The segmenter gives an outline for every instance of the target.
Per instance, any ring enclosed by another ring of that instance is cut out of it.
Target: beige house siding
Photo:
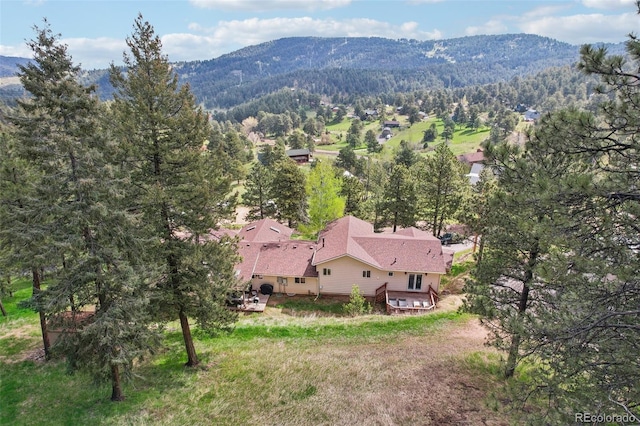
[[[394,271],[393,276],[389,276],[388,271],[384,271],[373,267],[347,256],[346,256],[317,265],[316,268],[319,275],[320,292],[327,294],[350,294],[353,284],[358,285],[361,293],[367,296],[375,296],[375,290],[383,284],[388,283],[387,289],[391,291],[408,291],[408,285],[409,273]],[[423,274],[421,291],[420,289],[419,293],[427,293],[430,284],[435,291],[439,290],[440,274]],[[363,271],[370,271],[370,277],[363,277]],[[324,269],[331,269],[330,275],[324,275]]]
[[[253,290],[259,290],[261,285],[265,283],[273,285],[274,293],[284,293],[307,294],[317,294],[318,288],[318,278],[314,277],[304,277],[305,283],[295,283],[295,277],[282,277],[286,279],[286,285],[283,283],[278,283],[278,276],[266,276],[266,275],[261,278],[253,278],[251,281]]]
[[[404,272],[394,271],[392,276],[387,276],[387,284],[388,282],[387,290],[392,291],[416,291],[414,290],[409,290],[408,287],[409,274],[421,274],[420,272],[414,272],[410,271]],[[422,273],[422,280],[421,290],[415,292],[424,293],[428,291],[430,285],[434,291],[438,292],[441,275],[440,274],[426,273]],[[385,274],[389,275],[386,271]]]

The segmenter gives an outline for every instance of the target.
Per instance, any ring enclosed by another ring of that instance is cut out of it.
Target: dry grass
[[[207,419],[206,424],[313,425],[445,425],[449,424],[490,425],[508,424],[507,420],[487,407],[485,399],[495,385],[492,377],[468,366],[465,359],[472,354],[489,354],[494,352],[484,346],[486,333],[476,319],[464,322],[453,323],[431,333],[415,336],[402,334],[385,339],[353,342],[348,339],[317,340],[258,339],[241,348],[226,348],[207,354],[209,360],[208,368],[197,372],[194,380],[182,385],[180,392],[187,401],[173,393],[164,394],[155,402],[156,410],[132,413],[114,423],[185,424],[196,418]],[[273,312],[270,317],[246,318],[250,322],[285,324],[290,318]],[[460,304],[460,297],[452,296],[443,299],[442,310],[455,310]],[[306,318],[305,322],[330,322],[330,318]],[[348,322],[352,319],[334,318],[333,321]]]
[[[270,305],[264,315],[242,317],[237,327],[292,326],[307,328],[337,327],[346,332],[281,338],[255,336],[245,339],[231,337],[197,340],[197,349],[205,366],[195,370],[184,369],[182,342],[177,332],[170,337],[165,351],[138,367],[139,377],[124,391],[130,399],[115,405],[106,401],[107,392],[81,393],[86,384],[79,377],[73,381],[58,372],[49,387],[77,386],[69,391],[75,398],[59,400],[59,409],[71,413],[78,422],[97,422],[101,424],[172,425],[179,424],[214,425],[447,425],[451,424],[486,425],[507,425],[509,419],[491,409],[486,403],[487,397],[497,385],[495,377],[468,363],[469,357],[495,357],[494,352],[483,345],[487,334],[476,319],[470,317],[440,322],[422,332],[384,331],[370,338],[366,334],[353,338],[347,333],[354,327],[376,323],[400,324],[401,319],[380,315],[373,315],[355,318],[318,316],[313,313],[301,317]],[[19,424],[33,424],[57,417],[55,412],[34,413],[29,407],[29,397],[16,406],[22,420]],[[443,298],[436,313],[453,312],[461,305],[461,296],[451,295]],[[50,376],[53,371],[63,368],[40,363],[29,372]],[[21,331],[14,329],[12,334],[31,333],[30,329]]]

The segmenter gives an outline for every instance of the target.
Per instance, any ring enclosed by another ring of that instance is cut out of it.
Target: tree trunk
[[[481,238],[480,241],[477,254],[477,258],[476,256],[477,262],[475,263],[479,264],[482,260],[483,253],[484,249],[484,238]]]
[[[121,386],[119,369],[118,365],[111,365],[111,374],[112,390],[111,401],[123,401],[125,398]]]
[[[529,300],[530,285],[533,280],[533,269],[536,265],[538,253],[538,243],[536,240],[534,248],[531,252],[527,266],[523,282],[523,288],[519,299],[517,316],[519,324],[527,308]],[[505,377],[509,378],[513,377],[518,359],[519,349],[521,341],[521,335],[519,331],[516,331],[512,338],[505,370]]]
[[[4,307],[1,298],[0,301],[0,311],[1,311],[3,316],[6,317],[7,315],[7,313]]]
[[[513,377],[517,363],[520,343],[520,334],[515,334],[512,339],[510,347],[507,361],[505,369],[505,378],[509,378]]]
[[[44,311],[40,308],[39,311],[40,323],[43,341],[43,345],[45,354],[45,359],[50,359],[51,353],[50,346],[50,342],[47,330],[46,317]],[[33,286],[33,295],[35,296],[39,294],[41,290],[41,278],[40,273],[38,268],[32,268]]]
[[[11,275],[7,274],[6,276],[7,290],[9,293],[9,297],[13,297],[13,292],[11,284],[12,280],[11,279]]]
[[[395,212],[394,211],[393,228],[393,233],[395,233],[397,228],[398,214],[397,208]]]
[[[181,309],[179,313],[180,322],[181,326],[186,350],[188,358],[188,360],[185,366],[192,367],[197,366],[199,363],[190,330],[188,319],[182,309]]]

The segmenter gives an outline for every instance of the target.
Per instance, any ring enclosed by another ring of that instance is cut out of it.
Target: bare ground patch
[[[258,370],[249,374],[248,380],[253,381],[254,395],[238,395],[245,403],[242,407],[228,406],[227,410],[244,409],[249,424],[276,425],[442,425],[457,424],[480,425],[507,425],[507,421],[487,407],[484,401],[493,386],[492,380],[466,367],[462,359],[469,353],[491,351],[484,346],[486,332],[476,319],[466,323],[452,326],[429,336],[401,337],[380,343],[315,346],[308,348],[291,348],[287,344],[275,343],[261,344],[249,358],[269,357],[270,361],[256,362],[253,366]]]

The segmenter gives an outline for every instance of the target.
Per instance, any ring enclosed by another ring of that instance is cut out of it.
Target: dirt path
[[[236,213],[235,224],[239,224],[243,225],[249,223],[246,219],[246,215],[248,214],[249,210],[249,208],[245,206],[237,206],[236,209]]]

